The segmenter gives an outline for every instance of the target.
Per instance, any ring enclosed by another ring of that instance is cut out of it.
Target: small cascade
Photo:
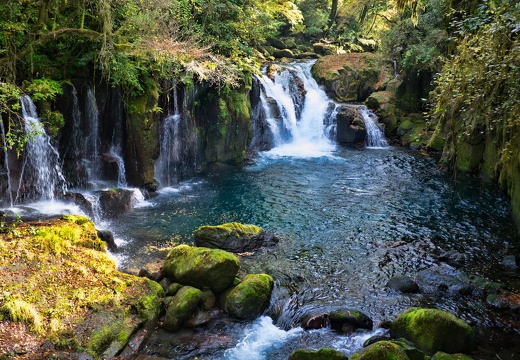
[[[25,132],[29,139],[25,146],[24,155],[24,163],[20,183],[15,201],[22,197],[35,200],[52,200],[57,191],[66,192],[65,180],[61,172],[61,168],[60,164],[58,151],[52,146],[50,137],[45,132],[44,128],[39,119],[36,111],[36,107],[29,96],[25,95],[21,96],[22,114],[25,125]]]
[[[360,106],[358,110],[364,121],[366,129],[366,136],[365,145],[370,148],[383,148],[388,147],[388,143],[384,136],[384,132],[381,128],[381,126],[378,121],[378,117],[374,113],[364,106]]]
[[[101,178],[101,168],[100,145],[99,128],[98,109],[94,93],[90,87],[87,91],[85,107],[85,112],[86,130],[87,130],[85,142],[85,156],[88,161],[87,171],[88,173],[88,178],[91,183]]]
[[[109,159],[109,162],[115,162],[117,165],[118,174],[117,185],[118,188],[123,188],[128,186],[126,179],[126,173],[124,161],[120,154],[120,148],[113,146],[112,146],[109,151],[105,156]]]
[[[81,150],[80,146],[83,142],[83,133],[81,127],[81,112],[79,107],[79,103],[77,91],[76,87],[72,84],[72,103],[73,101],[72,117],[73,121],[72,136],[73,141],[72,142],[74,158],[77,161],[79,161],[81,154]]]
[[[162,187],[167,186],[176,185],[181,179],[193,171],[195,160],[195,156],[194,152],[195,146],[195,131],[193,126],[189,123],[189,119],[186,115],[186,102],[179,98],[178,90],[174,83],[173,90],[173,113],[162,120],[159,137],[160,145],[160,154],[155,163],[155,175]]]
[[[6,134],[3,122],[3,120],[0,113],[0,128],[3,142],[4,158],[4,166],[6,170],[7,180],[7,188],[6,190],[8,194],[10,203],[10,205],[12,208],[14,203],[13,199],[13,196],[11,186],[11,180],[9,162],[8,149],[6,139]]]
[[[127,187],[126,173],[124,160],[122,156],[123,140],[123,113],[121,101],[117,101],[113,106],[113,119],[115,120],[114,125],[112,136],[112,144],[110,149],[108,153],[109,158],[114,159],[117,165],[118,175],[118,187]]]
[[[258,79],[262,87],[260,101],[263,108],[265,121],[268,123],[273,134],[273,144],[274,148],[271,152],[283,155],[311,157],[327,155],[335,148],[331,132],[334,128],[331,114],[335,107],[334,103],[330,100],[311,75],[312,62],[285,65],[274,75],[274,79],[264,75]]]

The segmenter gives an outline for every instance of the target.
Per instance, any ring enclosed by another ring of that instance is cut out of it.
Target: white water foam
[[[245,359],[252,360],[262,360],[267,359],[266,351],[282,345],[290,339],[305,331],[300,327],[285,331],[280,329],[274,325],[272,319],[266,316],[262,316],[253,322],[245,331],[245,335],[234,348],[227,350],[224,355],[224,359],[229,360],[241,360]]]

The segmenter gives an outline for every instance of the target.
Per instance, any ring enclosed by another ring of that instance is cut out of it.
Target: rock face
[[[274,281],[270,275],[264,274],[248,274],[241,283],[224,293],[221,302],[225,311],[232,316],[241,319],[247,319],[252,320],[259,316],[263,311],[268,306]]]
[[[356,310],[348,309],[341,309],[330,312],[329,316],[331,325],[332,328],[338,332],[343,333],[350,333],[354,331],[358,328],[372,330],[373,326],[373,321],[366,315]]]
[[[402,337],[412,342],[420,349],[429,354],[433,354],[439,351],[450,353],[469,353],[475,346],[475,337],[472,329],[468,324],[449,313],[443,310],[419,308],[410,308],[398,316],[392,324],[390,331],[393,336]]]
[[[114,217],[125,214],[129,212],[133,209],[133,191],[125,189],[111,189],[107,190],[104,190],[100,192],[99,202],[103,215],[107,217]]]
[[[267,245],[271,245],[278,242],[274,235],[266,232],[260,227],[253,225],[245,225],[235,222],[214,226],[200,226],[194,233],[195,244],[200,247],[217,248],[233,252],[242,252],[251,251]]]
[[[338,102],[356,102],[363,101],[373,92],[383,87],[386,82],[387,76],[378,56],[371,53],[350,53],[348,54],[338,54],[325,56],[319,59],[312,68],[312,73],[314,77],[320,85],[324,85],[328,94]],[[315,52],[320,51],[315,47]]]
[[[170,331],[177,331],[195,310],[201,298],[202,292],[198,289],[188,286],[183,286],[177,293],[169,305],[167,309],[164,321],[164,328]]]
[[[166,259],[164,265],[164,273],[170,280],[195,287],[199,289],[210,289],[217,293],[222,291],[231,285],[239,269],[239,261],[236,256],[223,250],[198,247],[191,247],[187,245],[179,245],[171,250]]]
[[[348,357],[342,353],[334,349],[326,348],[318,350],[312,350],[300,349],[296,350],[289,356],[289,360],[320,360],[324,359],[331,360],[348,360]]]
[[[354,106],[342,105],[338,111],[336,119],[337,121],[337,127],[336,138],[337,142],[343,144],[364,143],[366,136],[366,129],[363,118]]]

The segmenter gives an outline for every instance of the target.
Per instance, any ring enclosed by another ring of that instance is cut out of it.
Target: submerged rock
[[[339,309],[334,311],[330,312],[329,318],[330,318],[331,327],[338,332],[343,333],[350,333],[354,331],[359,328],[365,329],[372,330],[373,326],[373,321],[366,315],[356,310],[348,309]]]
[[[348,360],[348,357],[342,353],[334,349],[328,348],[322,348],[324,349],[317,350],[297,349],[289,356],[289,360],[344,360]]]
[[[187,245],[179,245],[171,250],[167,256],[164,265],[164,271],[166,276],[172,281],[202,289],[210,289],[217,293],[222,291],[231,285],[239,269],[239,261],[237,257],[230,253],[222,250],[199,247],[191,247]]]
[[[404,293],[417,293],[419,290],[417,283],[407,276],[403,275],[396,275],[391,278],[386,285],[388,287],[392,289],[397,290]]]
[[[239,319],[247,319],[252,320],[259,316],[269,304],[274,281],[270,275],[264,274],[248,274],[241,283],[222,294],[221,305],[228,314]]]
[[[106,243],[109,250],[114,253],[117,251],[117,245],[115,241],[114,237],[111,231],[107,230],[98,230],[98,237]]]
[[[163,325],[164,328],[169,331],[177,331],[196,309],[201,297],[202,292],[198,289],[189,286],[185,286],[179,290],[169,305],[166,312]]]
[[[247,225],[235,222],[214,226],[200,226],[194,233],[195,244],[200,247],[215,248],[233,252],[245,252],[255,250],[263,246],[267,246],[275,244],[278,240],[273,234],[265,231],[261,228],[254,225]]]
[[[400,314],[392,324],[390,331],[393,336],[399,337],[403,337],[412,342],[420,349],[429,354],[433,354],[439,351],[443,351],[448,353],[469,352],[473,350],[475,346],[475,336],[471,327],[463,321],[446,311],[437,309],[411,308]]]

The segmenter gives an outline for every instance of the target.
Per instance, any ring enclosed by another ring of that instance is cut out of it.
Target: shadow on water
[[[460,176],[456,182],[435,169],[437,160],[400,149],[339,149],[332,155],[319,158],[301,159],[263,155],[253,165],[197,179],[174,188],[164,189],[153,201],[153,206],[142,208],[118,220],[116,232],[129,240],[121,249],[122,267],[138,267],[155,257],[164,255],[169,247],[179,243],[192,243],[192,233],[200,225],[236,221],[255,224],[277,232],[282,240],[276,248],[264,250],[241,260],[241,272],[266,272],[275,278],[275,290],[266,317],[249,324],[225,319],[203,330],[186,330],[184,341],[170,335],[166,346],[159,332],[146,349],[149,353],[165,356],[216,358],[239,358],[245,354],[251,358],[287,357],[296,347],[335,347],[349,354],[362,345],[354,337],[343,337],[326,330],[316,333],[297,330],[300,319],[308,313],[342,307],[356,308],[368,314],[377,324],[384,320],[393,320],[398,313],[411,306],[432,306],[448,310],[475,326],[485,347],[481,354],[498,352],[501,347],[520,339],[518,316],[493,312],[482,297],[457,295],[446,292],[404,295],[385,288],[385,284],[395,274],[405,274],[415,278],[420,270],[440,265],[454,272],[480,276],[496,281],[505,281],[518,290],[520,283],[518,270],[505,268],[500,264],[504,256],[519,253],[519,237],[512,219],[508,201],[494,185],[474,178]],[[456,264],[443,262],[446,253],[459,255]],[[259,333],[281,339],[277,343],[260,337]],[[206,347],[197,345],[199,336],[209,339]],[[265,342],[273,344],[261,346]]]

